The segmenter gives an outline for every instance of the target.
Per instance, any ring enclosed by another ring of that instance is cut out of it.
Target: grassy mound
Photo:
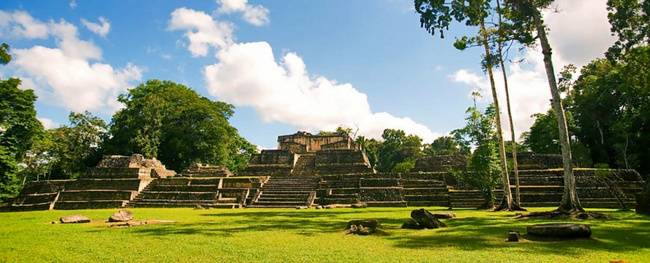
[[[260,209],[210,210],[176,209],[132,209],[136,221],[161,221],[166,223],[140,225],[129,227],[112,227],[106,221],[117,209],[97,210],[51,211],[0,213],[0,262],[41,262],[45,261],[68,262],[449,262],[606,262],[613,260],[643,262],[650,259],[650,217],[612,210],[592,210],[612,216],[616,220],[590,220],[581,222],[591,226],[593,234],[591,239],[566,240],[541,240],[529,238],[525,234],[527,225],[560,221],[543,219],[513,219],[515,212],[489,212],[470,210],[453,210],[459,217],[443,220],[448,227],[431,230],[409,230],[400,228],[410,217],[411,208],[370,208],[366,209],[334,209],[328,210]],[[370,236],[346,235],[345,227],[350,219],[378,218],[386,234]],[[83,214],[93,221],[87,224],[50,224],[60,217],[74,214]],[[505,242],[510,228],[523,234],[520,243]],[[449,212],[443,208],[431,208],[431,212]],[[536,208],[532,211],[544,211],[550,208]]]

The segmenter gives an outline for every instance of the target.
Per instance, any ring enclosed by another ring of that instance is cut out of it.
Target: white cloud
[[[203,12],[185,8],[175,9],[171,14],[171,18],[168,26],[168,30],[186,30],[184,36],[187,37],[190,43],[188,49],[191,53],[193,57],[202,56],[206,56],[208,52],[208,48],[211,47],[218,49],[225,47],[233,43],[233,39],[232,34],[234,25],[230,23],[216,21],[210,16]]]
[[[87,20],[82,18],[81,21],[84,26],[89,30],[94,33],[100,35],[98,36],[104,37],[109,33],[110,29],[110,22],[104,18],[100,16],[98,19],[101,24],[102,25],[95,23],[90,22]]]
[[[45,129],[51,129],[60,127],[60,124],[53,121],[53,120],[46,118],[37,118],[42,124],[43,125]]]
[[[254,107],[264,121],[277,121],[290,124],[309,131],[332,130],[341,125],[360,128],[359,133],[370,137],[379,138],[385,128],[403,129],[407,134],[417,134],[426,141],[431,141],[439,136],[423,125],[417,123],[409,118],[397,118],[385,112],[372,113],[366,94],[357,91],[352,85],[347,83],[341,84],[323,77],[310,77],[302,60],[296,53],[286,53],[279,63],[275,61],[271,46],[265,42],[234,44],[217,52],[219,63],[205,67],[204,72],[210,94],[234,105]]]
[[[530,62],[521,64],[515,63],[508,65],[508,80],[515,131],[516,139],[524,131],[528,130],[535,120],[529,117],[534,113],[545,112],[550,108],[550,93],[545,74],[541,58],[535,53],[531,55],[530,50],[525,60]],[[454,81],[467,84],[473,91],[477,89],[483,97],[480,101],[493,102],[491,90],[487,76],[477,74],[467,70],[460,70],[450,77]],[[504,138],[510,140],[510,130],[508,121],[503,78],[499,69],[495,69],[495,83],[499,100],[501,113],[502,126],[504,133]],[[529,69],[532,65],[533,69]]]
[[[611,35],[610,29],[611,27],[607,19],[606,0],[563,0],[555,2],[558,12],[547,11],[544,15],[545,22],[550,29],[549,34],[549,40],[554,51],[554,60],[562,66],[571,63],[579,67],[585,65],[592,60],[598,57],[604,57],[604,53],[617,39]]]
[[[268,17],[269,11],[268,9],[260,5],[255,6],[247,4],[247,0],[217,0],[217,3],[221,4],[221,6],[218,10],[218,12],[228,14],[236,12],[243,12],[242,16],[244,20],[253,25],[258,26],[267,25],[270,21]]]
[[[130,81],[140,81],[142,69],[128,63],[124,68],[114,69],[111,65],[92,61],[102,59],[102,50],[90,42],[79,39],[77,27],[63,20],[58,22],[50,21],[46,23],[33,19],[28,13],[17,11],[9,17],[15,18],[17,13],[28,18],[23,20],[12,19],[4,27],[0,23],[0,30],[14,31],[18,28],[27,28],[26,22],[32,26],[47,28],[44,35],[54,37],[57,48],[50,48],[37,45],[27,49],[13,49],[14,60],[10,66],[23,80],[23,85],[34,89],[42,101],[74,111],[98,110],[110,113],[121,106],[116,100],[118,94],[124,92],[131,86]],[[41,37],[41,35],[22,34],[22,37],[27,38]]]
[[[4,36],[8,36],[22,38],[46,38],[48,35],[48,30],[47,25],[33,19],[27,12],[21,11],[15,11],[12,13],[0,10],[0,34]]]
[[[75,0],[72,0],[69,4],[69,5],[71,9],[75,9],[77,6],[77,4]]]

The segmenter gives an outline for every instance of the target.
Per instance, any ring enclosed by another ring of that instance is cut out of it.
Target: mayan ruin
[[[450,174],[450,169],[464,169],[466,161],[463,156],[427,156],[419,159],[413,171],[406,173],[378,173],[372,169],[367,157],[348,135],[313,135],[304,131],[291,135],[278,136],[278,150],[263,150],[251,157],[248,167],[239,173],[232,175],[226,167],[195,163],[179,175],[165,168],[158,160],[144,159],[141,155],[125,156],[105,156],[97,166],[88,170],[82,178],[75,180],[58,180],[31,182],[9,206],[14,210],[33,210],[126,207],[159,207],[264,208],[288,208],[333,205],[346,205],[363,204],[370,207],[379,206],[401,207],[438,206],[453,208],[477,208],[484,202],[479,192],[464,185]],[[640,193],[645,183],[635,170],[602,170],[592,169],[576,169],[578,193],[585,208],[630,208],[636,205],[636,195]],[[518,157],[520,166],[521,205],[528,207],[545,207],[558,205],[562,197],[562,174],[559,156],[528,153],[520,153]],[[500,199],[500,190],[495,190],[496,198]],[[514,189],[514,177],[511,183]]]

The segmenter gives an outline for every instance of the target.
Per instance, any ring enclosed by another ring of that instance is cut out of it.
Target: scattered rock
[[[411,219],[410,220],[404,223],[403,224],[401,227],[403,229],[423,229],[415,220]]]
[[[126,210],[123,209],[115,213],[109,218],[109,222],[127,222],[132,220],[134,216],[133,212]]]
[[[52,221],[51,224],[58,224],[61,222],[57,221]]]
[[[60,218],[60,222],[63,223],[89,223],[90,221],[90,219],[82,215],[78,214],[77,215],[65,216]]]
[[[306,206],[296,206],[295,208],[299,210],[306,209],[310,208]]]
[[[446,219],[455,218],[456,216],[456,214],[451,212],[447,213],[437,213],[433,214],[436,218],[441,219]]]
[[[198,210],[207,209],[205,208],[199,204],[197,204],[194,209],[194,210]]]
[[[553,223],[549,224],[545,224],[533,225],[527,227],[527,233],[531,235],[543,237],[570,238],[589,238],[591,235],[591,228],[587,225],[582,224],[560,223]]]
[[[378,228],[382,228],[381,224],[375,219],[363,219],[359,220],[352,220],[348,222],[347,228],[349,228],[353,225],[367,227],[374,229]]]
[[[381,224],[375,219],[364,219],[360,220],[355,220],[349,221],[346,229],[348,229],[348,233],[351,234],[365,235],[369,235],[376,232],[377,228],[382,228]]]
[[[433,214],[423,208],[418,210],[413,210],[411,213],[411,217],[417,224],[423,228],[432,229],[446,226],[443,222],[439,221]]]
[[[367,208],[367,204],[365,203],[358,203],[356,204],[352,204],[351,207],[354,208]]]
[[[508,235],[508,241],[511,242],[517,242],[519,241],[520,233],[514,230],[509,230]]]
[[[325,205],[324,207],[325,209],[340,208],[350,208],[354,206],[350,204],[331,204],[329,205]]]
[[[127,223],[119,224],[114,224],[109,227],[130,227],[135,226],[146,225],[149,223],[147,222],[125,222]]]
[[[319,205],[314,207],[316,208],[314,209],[323,209],[323,206]]]
[[[375,229],[372,229],[368,227],[364,227],[362,226],[358,228],[358,233],[356,234],[363,235],[369,235],[375,232]]]

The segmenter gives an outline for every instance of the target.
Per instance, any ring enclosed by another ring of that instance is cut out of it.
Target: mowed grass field
[[[469,210],[451,210],[459,216],[453,219],[442,219],[449,227],[432,230],[401,230],[401,224],[409,219],[411,208],[387,208],[307,210],[283,209],[233,209],[196,210],[187,209],[129,209],[135,213],[135,221],[154,220],[170,220],[176,222],[119,228],[110,226],[106,219],[118,209],[61,211],[15,212],[0,213],[0,262],[609,262],[614,259],[632,262],[650,262],[650,217],[612,210],[594,210],[612,215],[616,220],[594,220],[580,222],[591,225],[593,234],[591,239],[564,240],[538,240],[525,235],[526,225],[553,222],[548,220],[512,219],[516,213]],[[348,235],[344,230],[349,219],[377,218],[383,226],[385,233],[369,236]],[[63,216],[82,213],[93,221],[86,224],[50,224]],[[518,230],[523,236],[519,243],[506,242],[508,229]],[[444,208],[428,208],[436,212],[450,212]],[[545,211],[551,208],[537,208],[533,211]]]

